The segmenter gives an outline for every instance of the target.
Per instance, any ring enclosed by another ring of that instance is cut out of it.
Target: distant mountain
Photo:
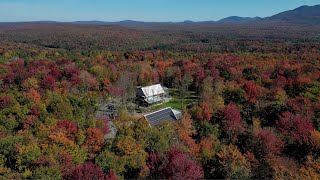
[[[282,22],[295,23],[314,24],[320,24],[320,5],[316,5],[314,6],[302,6],[293,10],[286,11],[275,15],[264,19],[264,20],[276,22]]]
[[[76,21],[74,22],[70,22],[73,24],[80,24],[95,25],[104,25],[111,24],[111,22],[97,21]]]
[[[128,20],[116,22],[91,21],[78,21],[72,23],[79,24],[84,24],[107,25],[118,25],[126,27],[139,27],[143,28],[152,27],[157,27],[165,25],[172,25],[176,24],[181,25],[193,25],[191,26],[200,25],[223,24],[239,24],[255,22],[256,23],[282,23],[305,24],[320,24],[320,5],[316,5],[314,6],[302,6],[293,10],[286,11],[275,15],[270,17],[263,18],[257,17],[246,17],[232,16],[222,19],[218,21],[211,21],[195,22],[190,20],[186,20],[181,22],[145,22]]]
[[[218,21],[218,23],[245,23],[255,21],[262,19],[263,18],[257,17],[243,17],[235,16],[231,16],[226,18],[225,18]]]
[[[129,20],[126,20],[122,21],[113,22],[97,21],[80,21],[70,22],[73,24],[91,25],[117,25],[125,27],[140,28],[146,28],[154,26],[174,24],[175,23],[169,22],[147,22],[139,21]]]
[[[229,23],[227,24],[244,23],[254,22],[261,23],[269,22],[276,23],[283,23],[304,24],[320,24],[320,5],[316,5],[314,6],[302,6],[295,9],[279,13],[270,17],[263,18],[257,17],[253,18],[247,17],[243,17],[233,16],[222,19],[217,23]]]
[[[179,22],[148,22],[129,20],[120,21],[116,22],[95,21],[82,21],[68,22],[46,21],[22,22],[20,23],[44,23],[48,24],[61,23],[69,24],[86,25],[117,25],[130,28],[155,29],[160,29],[164,27],[179,26],[197,27],[200,26],[209,26],[219,24],[234,24],[257,23],[280,23],[303,24],[307,24],[320,25],[320,5],[316,5],[314,6],[302,6],[293,10],[286,11],[275,15],[270,17],[263,18],[257,17],[246,17],[232,16],[222,19],[218,21],[195,21],[187,20]],[[0,22],[0,25],[13,24],[17,24],[13,22],[11,24],[10,22],[4,23]]]
[[[193,23],[195,22],[190,20],[187,20],[183,21],[183,23]]]

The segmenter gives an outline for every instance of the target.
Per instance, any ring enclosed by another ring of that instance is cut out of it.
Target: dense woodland
[[[154,29],[132,29],[116,26],[75,25],[34,23],[25,24],[0,24],[0,177],[6,179],[196,179],[320,179],[320,45],[319,26],[309,26],[280,24],[258,25],[217,25],[197,27],[173,26]],[[137,86],[150,85],[160,83],[170,88],[177,88],[182,95],[189,91],[196,92],[200,101],[189,108],[183,108],[183,119],[176,123],[165,123],[151,129],[146,121],[131,115],[126,108],[126,104],[135,94],[131,92]],[[95,114],[100,103],[108,99],[121,99],[123,103],[118,117],[113,121],[118,130],[115,140],[106,140],[103,136],[110,131],[109,126],[110,118],[97,119]]]

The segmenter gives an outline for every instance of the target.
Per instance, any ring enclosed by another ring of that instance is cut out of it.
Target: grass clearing
[[[171,107],[175,109],[180,109],[180,111],[184,107],[188,105],[193,103],[198,102],[198,97],[196,94],[196,92],[190,91],[187,92],[186,96],[182,99],[180,99],[179,89],[169,89],[169,94],[172,99],[168,102],[158,105],[156,105],[151,108],[152,110],[156,110],[161,109],[167,107]]]

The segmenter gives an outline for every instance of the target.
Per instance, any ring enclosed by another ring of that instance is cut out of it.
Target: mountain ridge
[[[249,17],[231,16],[221,19],[217,21],[210,20],[206,21],[198,21],[186,20],[179,22],[173,22],[169,21],[165,22],[151,22],[132,20],[125,20],[112,22],[95,20],[67,22],[51,21],[50,20],[44,21],[16,22],[0,22],[0,24],[23,23],[65,23],[69,24],[90,25],[118,25],[126,27],[145,27],[149,26],[170,25],[194,25],[207,24],[205,25],[214,24],[233,24],[256,23],[285,23],[308,24],[313,24],[320,25],[320,5],[309,6],[305,5],[299,7],[292,10],[281,12],[272,16],[263,18],[259,17]]]
[[[296,23],[317,24],[320,24],[320,5],[310,6],[308,6],[304,5],[292,10],[285,11],[269,17],[265,18],[264,19],[264,20],[271,21],[283,22]]]
[[[243,23],[255,21],[262,19],[261,17],[247,17],[233,16],[229,16],[229,17],[221,19],[222,20],[216,21],[219,23]]]

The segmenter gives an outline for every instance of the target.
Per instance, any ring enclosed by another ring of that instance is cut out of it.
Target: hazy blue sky
[[[213,20],[218,20],[225,17],[234,15],[241,16],[259,16],[263,17],[270,16],[283,11],[293,9],[302,5],[313,5],[320,4],[320,0],[0,0],[0,22],[21,21],[33,21],[46,20],[65,21],[88,20],[114,21],[125,20],[156,21],[175,21],[192,20],[196,21]]]

